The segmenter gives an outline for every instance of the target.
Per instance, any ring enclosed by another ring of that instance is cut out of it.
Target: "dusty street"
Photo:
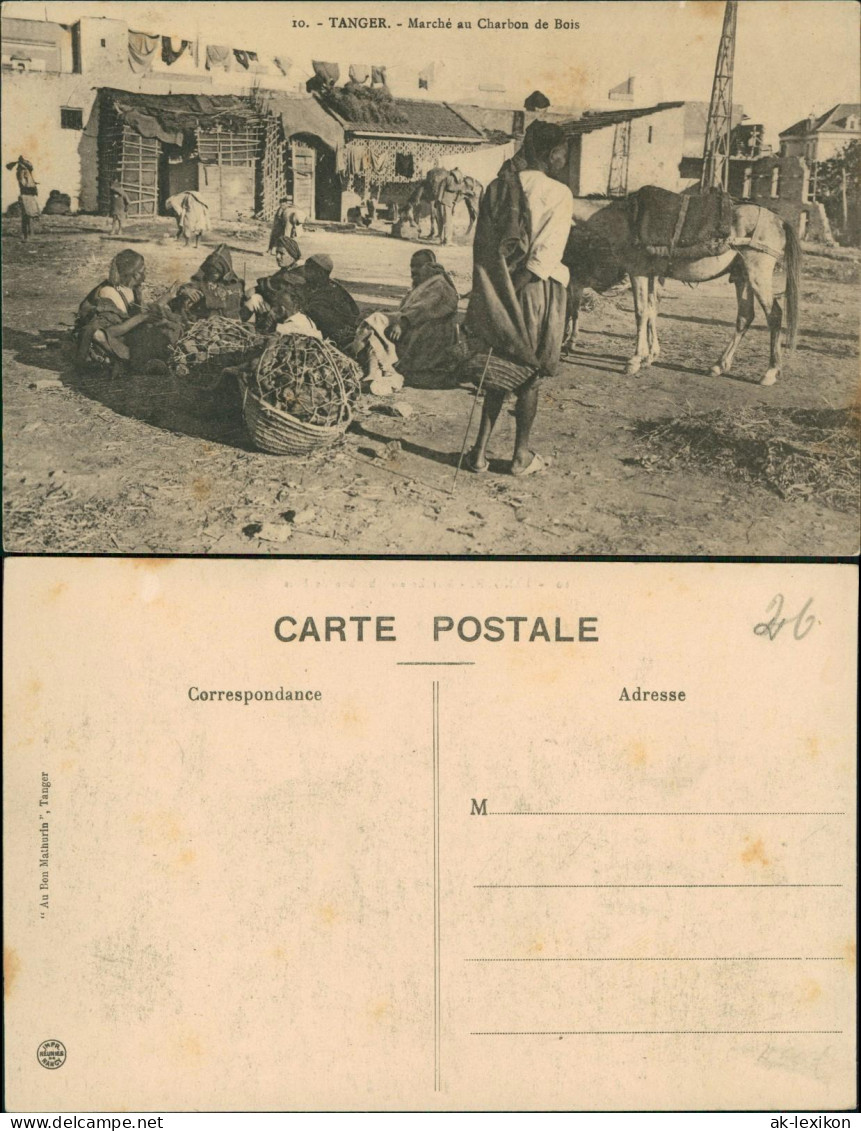
[[[742,410],[840,409],[858,401],[857,262],[805,257],[799,343],[775,388],[755,384],[767,367],[768,335],[761,312],[739,351],[733,376],[717,379],[706,375],[731,335],[735,314],[735,292],[725,279],[693,288],[669,282],[661,307],[661,361],[635,378],[622,374],[635,328],[629,293],[598,299],[581,320],[581,348],[543,388],[533,446],[553,463],[538,476],[516,480],[505,474],[513,443],[513,418],[505,412],[493,440],[491,474],[462,473],[451,494],[457,457],[474,400],[470,387],[408,388],[395,398],[371,398],[341,447],[308,461],[260,454],[249,447],[239,415],[215,417],[197,414],[178,400],[168,377],[81,378],[73,371],[68,335],[79,300],[105,275],[109,259],[127,243],[146,256],[149,284],[157,287],[187,279],[206,251],[177,248],[171,220],[130,226],[122,239],[106,237],[107,220],[91,217],[42,218],[36,239],[23,245],[15,221],[3,220],[3,321],[5,545],[9,552],[113,553],[634,555],[641,554],[823,555],[855,553],[858,545],[858,511],[836,508],[817,492],[778,493],[757,479],[647,457],[640,438],[643,422]],[[409,283],[408,259],[418,245],[373,234],[318,230],[301,235],[303,254],[326,250],[364,311],[395,305]],[[263,224],[210,232],[209,245],[222,239],[232,246],[236,270],[250,279],[272,271]],[[470,289],[471,248],[462,244],[439,252],[464,296]],[[259,536],[261,525],[275,523],[286,539],[270,543]],[[405,417],[389,415],[391,401],[408,405]]]

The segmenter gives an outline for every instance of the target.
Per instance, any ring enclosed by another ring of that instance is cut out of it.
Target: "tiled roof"
[[[835,106],[811,123],[809,117],[801,120],[779,134],[780,138],[793,137],[802,137],[825,130],[835,130],[846,129],[845,121],[849,116],[861,117],[861,104],[853,104],[843,103]]]
[[[396,123],[352,122],[326,107],[350,132],[359,135],[372,135],[382,137],[395,137],[399,136],[456,138],[468,142],[485,140],[481,132],[470,124],[446,103],[420,100],[394,99],[394,106],[405,121]]]
[[[681,101],[674,102],[663,102],[651,107],[587,113],[584,117],[571,121],[559,123],[567,135],[585,134],[600,129],[615,125],[622,122],[676,108],[686,105]]]

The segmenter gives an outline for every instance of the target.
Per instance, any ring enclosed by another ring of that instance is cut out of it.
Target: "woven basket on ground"
[[[263,341],[251,326],[217,315],[196,321],[172,350],[169,363],[177,392],[186,400],[199,406],[215,402],[223,398],[230,384],[224,370],[238,365],[263,348]]]
[[[274,337],[260,358],[253,376],[243,372],[240,376],[243,416],[251,441],[261,450],[275,454],[303,455],[332,444],[345,433],[352,419],[354,406],[359,397],[361,373],[358,364],[327,342],[300,333]]]

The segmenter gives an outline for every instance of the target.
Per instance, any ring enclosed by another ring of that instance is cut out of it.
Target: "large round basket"
[[[316,425],[304,422],[286,412],[263,401],[249,386],[243,373],[239,379],[243,417],[250,439],[259,450],[277,455],[307,455],[314,451],[330,446],[343,436],[352,420],[352,413],[347,409],[339,423],[332,426]]]
[[[250,326],[219,316],[212,316],[194,323],[171,351],[170,368],[175,392],[187,406],[204,412],[228,407],[236,400],[236,387],[230,371],[255,352],[262,350],[263,341]],[[194,343],[194,353],[189,356],[186,352],[189,343]]]

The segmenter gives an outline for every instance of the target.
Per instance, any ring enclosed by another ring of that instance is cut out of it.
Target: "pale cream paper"
[[[11,1110],[840,1108],[854,1103],[855,569],[841,566],[49,560],[7,562],[5,825],[7,1101]],[[578,617],[597,617],[598,643],[432,641],[433,616],[546,616],[551,634],[577,635]],[[273,629],[278,616],[395,616],[396,642],[278,642]],[[320,689],[320,702],[192,703],[187,688],[276,688]],[[808,609],[773,638],[752,631],[779,592],[788,618]],[[686,701],[620,702],[621,688],[685,689]],[[45,1039],[61,1040],[68,1054],[61,1068],[44,1069],[36,1052]],[[42,822],[49,827],[48,869],[40,862]]]

